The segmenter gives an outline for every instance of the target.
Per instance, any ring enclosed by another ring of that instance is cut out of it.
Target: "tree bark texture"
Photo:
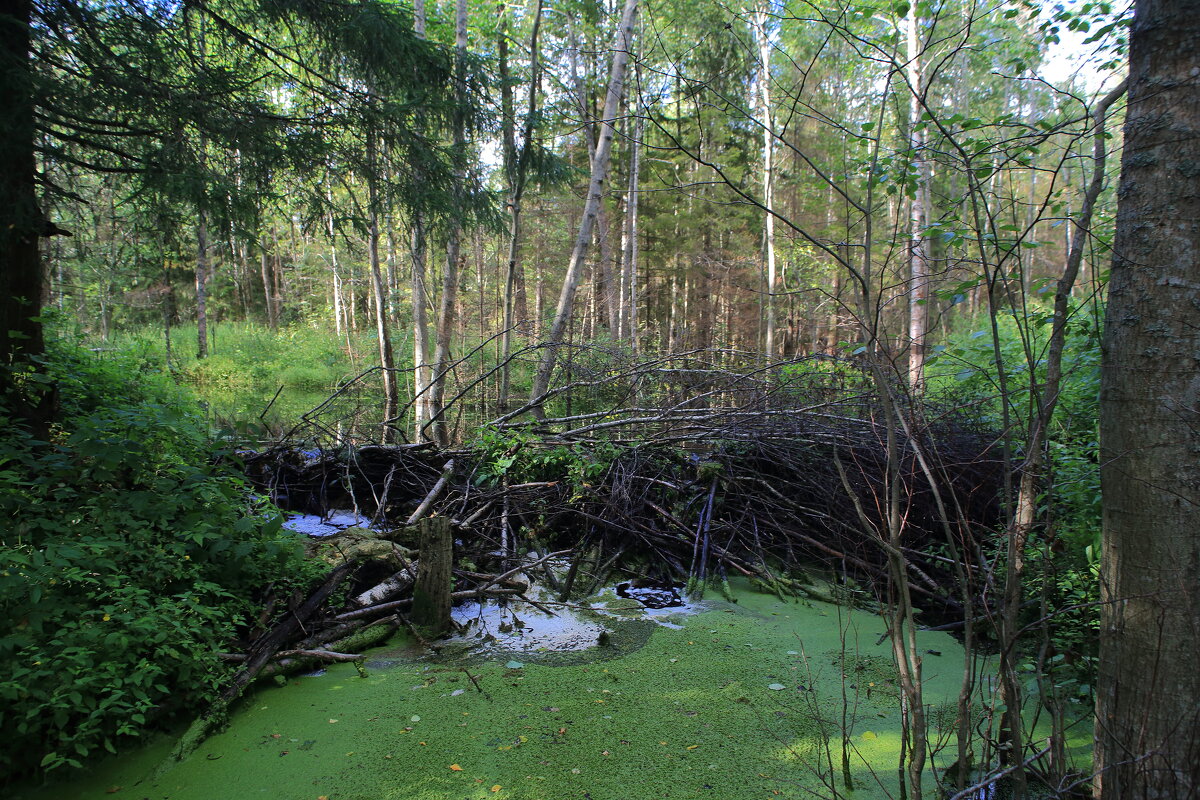
[[[759,59],[758,81],[759,119],[763,136],[762,165],[764,223],[763,248],[763,268],[766,284],[764,353],[769,360],[776,355],[776,318],[775,297],[777,277],[773,188],[774,184],[774,137],[770,87],[771,78],[770,65],[772,48],[767,28],[768,6],[764,4],[755,11],[753,25]]]
[[[38,319],[42,294],[42,267],[38,252],[38,240],[43,222],[36,195],[34,139],[35,135],[29,25],[32,13],[31,0],[4,0],[0,5],[0,108],[5,109],[0,116],[0,365],[6,365],[22,354],[37,355],[43,350],[41,325]]]
[[[1188,798],[1200,795],[1200,672],[1194,663],[1200,648],[1200,342],[1200,42],[1200,17],[1193,3],[1138,0],[1131,32],[1129,93],[1113,261],[1104,336],[1101,395],[1101,456],[1103,497],[1102,616],[1096,728],[1096,795],[1102,798]]]
[[[913,394],[923,394],[928,319],[927,300],[929,285],[927,244],[924,237],[924,230],[927,224],[931,168],[925,152],[926,142],[925,131],[920,127],[924,97],[922,67],[924,48],[920,35],[921,22],[918,4],[914,3],[910,8],[907,24],[907,78],[911,95],[909,110],[909,127],[911,158],[917,182],[915,196],[910,200],[909,215],[909,339],[908,382]]]
[[[449,519],[445,517],[434,517],[421,520],[419,524],[419,563],[413,598],[412,623],[430,636],[439,635],[449,630],[451,625],[451,581],[453,562],[452,548],[453,544]]]

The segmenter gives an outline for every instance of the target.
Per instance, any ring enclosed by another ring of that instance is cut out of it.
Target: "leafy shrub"
[[[1046,522],[1034,530],[1027,545],[1024,596],[1038,602],[1024,611],[1022,623],[1035,626],[1044,612],[1054,612],[1049,627],[1053,656],[1039,667],[1054,690],[1077,702],[1088,695],[1094,674],[1099,617],[1098,542],[1100,535],[1100,478],[1097,432],[1099,402],[1100,340],[1098,321],[1103,311],[1092,304],[1073,308],[1063,355],[1063,378],[1054,418],[1048,433],[1048,477],[1039,500],[1039,519]],[[990,424],[1000,429],[1003,418],[999,377],[990,329],[955,333],[931,362],[930,389],[952,404],[973,407]],[[1010,315],[998,320],[999,350],[1007,372],[1010,420],[1017,429],[1016,440],[1031,413],[1030,375],[1041,387],[1045,380],[1045,359],[1050,327],[1048,313],[1035,312],[1023,325]],[[997,569],[1003,571],[1004,553],[999,554]]]
[[[299,540],[282,529],[278,512],[250,500],[243,483],[215,459],[193,400],[135,355],[100,360],[69,344],[58,343],[40,368],[39,381],[58,384],[62,412],[51,442],[40,442],[8,412],[8,397],[0,396],[0,612],[9,624],[0,631],[0,773],[13,777],[39,767],[77,766],[99,750],[115,751],[121,737],[140,735],[158,718],[212,698],[225,671],[217,655],[247,622],[255,594],[268,584],[305,580],[312,572],[303,564]]]
[[[623,451],[620,446],[612,444],[541,446],[532,435],[517,433],[501,433],[491,429],[483,429],[471,447],[477,456],[475,480],[479,485],[496,486],[506,477],[513,483],[541,481],[564,481],[578,493],[584,487],[600,481]]]
[[[1001,384],[991,332],[985,327],[974,331],[955,332],[944,345],[939,345],[927,363],[929,390],[932,395],[976,409],[984,421],[997,428],[1003,425]],[[1056,440],[1088,438],[1093,437],[1098,415],[1100,359],[1098,317],[1102,312],[1091,305],[1072,309],[1062,361],[1063,373],[1051,437]],[[997,319],[1000,355],[1005,368],[1010,420],[1018,426],[1025,424],[1031,411],[1030,374],[1040,387],[1044,385],[1050,320],[1047,313],[1020,321],[1010,315]]]

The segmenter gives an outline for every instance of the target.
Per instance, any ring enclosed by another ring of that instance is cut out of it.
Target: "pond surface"
[[[883,622],[871,614],[742,591],[737,605],[713,598],[654,623],[634,601],[605,598],[607,617],[584,611],[572,642],[558,641],[554,625],[534,624],[530,611],[516,612],[532,633],[525,642],[508,616],[490,607],[461,607],[455,615],[488,620],[434,657],[400,638],[370,655],[365,679],[349,664],[334,665],[322,674],[259,690],[244,701],[229,727],[157,782],[145,780],[172,744],[166,740],[99,766],[73,782],[13,795],[14,800],[270,798],[276,800],[422,800],[509,798],[517,800],[642,800],[648,798],[759,798],[829,796],[830,750],[840,778],[841,720],[846,719],[857,798],[896,796],[896,761],[899,749],[899,704]],[[924,633],[918,638],[925,655],[926,698],[934,725],[951,730],[963,651],[946,633]],[[483,648],[472,638],[485,627],[495,639]],[[508,639],[495,635],[506,622]]]

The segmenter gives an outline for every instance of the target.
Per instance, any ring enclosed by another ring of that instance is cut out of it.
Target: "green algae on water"
[[[298,800],[423,800],[509,798],[516,800],[691,798],[739,800],[828,793],[827,780],[840,786],[841,720],[846,713],[856,798],[896,796],[895,766],[900,746],[900,715],[894,692],[885,686],[892,678],[883,621],[869,614],[741,590],[738,605],[715,600],[702,613],[674,618],[676,628],[635,620],[610,620],[619,647],[595,647],[558,659],[552,654],[428,656],[395,640],[386,648],[387,656],[362,679],[350,665],[333,665],[321,676],[298,678],[285,687],[264,687],[245,699],[226,730],[212,738],[158,783],[138,783],[164,754],[161,745],[105,763],[80,780],[15,795],[18,800],[66,800],[109,797],[160,800],[209,800],[226,797]],[[946,633],[920,633],[919,646],[942,654],[925,660],[926,702],[944,709],[957,697],[963,652]]]

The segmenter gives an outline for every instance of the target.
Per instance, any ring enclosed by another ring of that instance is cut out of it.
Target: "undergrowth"
[[[100,751],[115,752],[123,738],[139,736],[178,710],[192,711],[215,694],[226,670],[217,655],[248,623],[256,596],[268,585],[303,584],[313,577],[296,536],[282,529],[279,512],[253,499],[209,439],[194,399],[146,359],[136,354],[99,358],[70,341],[58,341],[34,368],[16,375],[0,402],[0,613],[9,623],[0,635],[0,775],[12,778],[35,771],[78,766]],[[11,414],[16,394],[33,385],[57,385],[60,412],[46,442]]]

